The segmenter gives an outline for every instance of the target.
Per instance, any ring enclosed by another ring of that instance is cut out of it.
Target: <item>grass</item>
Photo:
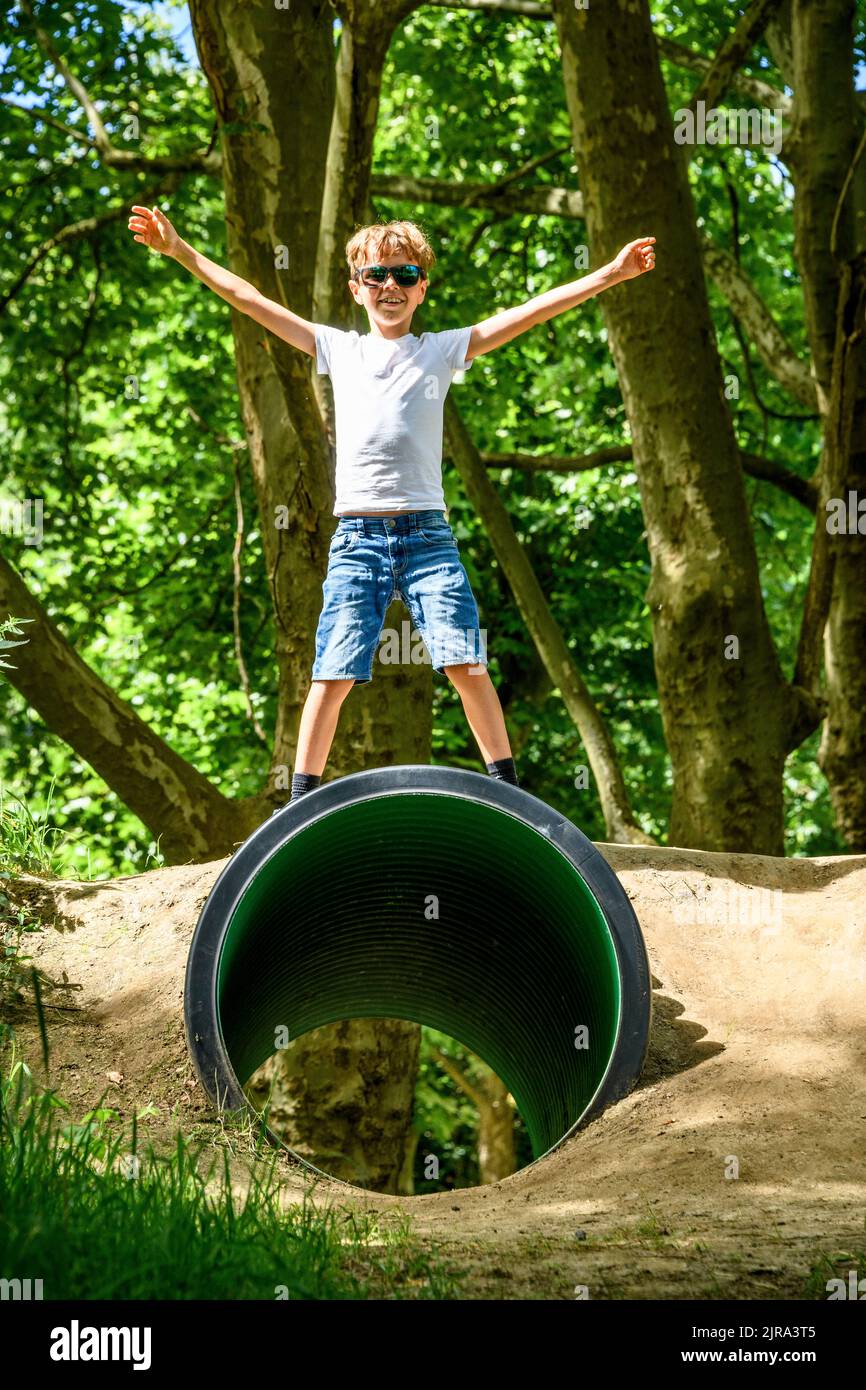
[[[56,779],[55,775],[49,784],[44,809],[34,814],[23,800],[0,784],[0,874],[27,873],[47,878],[58,877],[63,867],[63,856],[69,844],[82,838],[84,832],[49,824]],[[156,840],[154,850],[147,853],[144,866],[164,867],[165,860],[160,849],[161,833]],[[90,855],[88,850],[88,872],[82,881],[95,882],[91,874]],[[81,878],[80,874],[66,870],[65,877]]]
[[[26,902],[12,901],[10,877],[23,872],[45,877],[51,876],[54,853],[54,837],[60,832],[47,823],[54,783],[52,779],[44,815],[34,816],[25,803],[0,786],[0,1003],[16,996],[25,978],[31,975],[31,962],[25,951],[25,936],[41,929],[42,924],[38,916]],[[7,1031],[0,1021],[0,1038]]]
[[[827,1286],[830,1280],[841,1280],[844,1286],[843,1293],[846,1301],[850,1296],[849,1271],[854,1271],[858,1282],[866,1279],[866,1240],[863,1248],[856,1250],[852,1249],[846,1252],[840,1251],[830,1255],[824,1254],[813,1265],[805,1282],[804,1297],[816,1300],[826,1300],[830,1296]],[[858,1302],[866,1296],[866,1283],[865,1281],[862,1290],[858,1290]],[[864,1228],[866,1228],[866,1218],[864,1218]]]
[[[0,1066],[0,1278],[42,1279],[45,1299],[443,1299],[457,1297],[458,1275],[415,1238],[407,1215],[391,1222],[343,1205],[313,1206],[307,1187],[296,1205],[281,1204],[276,1154],[263,1173],[252,1168],[242,1196],[232,1186],[227,1153],[206,1168],[179,1131],[172,1152],[160,1154],[138,1142],[138,1115],[124,1128],[116,1111],[99,1106],[74,1122],[67,1104],[54,1091],[37,1086],[29,1068],[13,1054],[9,1067]]]
[[[51,779],[44,812],[34,815],[25,802],[0,785],[0,873],[27,873],[47,877],[54,873],[55,837],[62,833],[58,827],[50,825],[48,821],[56,778]]]

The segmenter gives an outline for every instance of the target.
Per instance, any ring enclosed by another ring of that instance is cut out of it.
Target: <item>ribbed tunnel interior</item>
[[[575,1125],[602,1083],[616,1045],[622,1004],[616,947],[603,910],[577,866],[550,838],[520,817],[484,800],[425,789],[380,795],[346,804],[295,831],[263,862],[233,909],[219,951],[216,996],[223,1045],[241,1085],[275,1049],[275,1030],[283,1025],[292,1039],[329,1022],[362,1017],[401,1018],[428,1025],[462,1042],[490,1065],[508,1087],[524,1119],[537,1159]],[[588,1028],[588,1048],[575,1047],[576,1027]]]

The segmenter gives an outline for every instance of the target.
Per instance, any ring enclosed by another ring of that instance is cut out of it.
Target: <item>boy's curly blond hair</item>
[[[350,273],[383,257],[406,254],[408,259],[420,266],[426,275],[436,259],[435,255],[424,233],[415,223],[406,220],[367,225],[356,230],[346,245],[346,256]]]

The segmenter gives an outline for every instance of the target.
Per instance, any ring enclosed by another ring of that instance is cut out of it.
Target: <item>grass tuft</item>
[[[0,1278],[42,1279],[45,1299],[441,1299],[457,1297],[459,1275],[414,1236],[409,1217],[357,1211],[348,1205],[314,1206],[305,1187],[300,1201],[286,1205],[276,1171],[277,1153],[263,1170],[252,1167],[240,1193],[232,1181],[227,1151],[206,1165],[179,1130],[172,1151],[158,1154],[150,1143],[141,1148],[137,1116],[125,1127],[117,1111],[101,1104],[75,1121],[66,1102],[53,1090],[40,1088],[12,1045],[11,1066],[0,1066]]]

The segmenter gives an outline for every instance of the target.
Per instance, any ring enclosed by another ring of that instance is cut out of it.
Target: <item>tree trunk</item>
[[[827,714],[817,759],[827,779],[837,828],[851,852],[866,852],[866,655],[866,534],[857,533],[838,537],[829,616],[825,632],[824,648]],[[856,445],[852,450],[842,496],[854,492],[861,501],[866,498],[866,433],[861,425],[864,412],[861,398]],[[860,378],[864,374],[861,346]]]
[[[496,1182],[516,1171],[514,1128],[514,1107],[507,1088],[497,1075],[491,1072],[484,1082],[484,1101],[479,1110],[479,1134],[478,1151],[479,1173],[481,1183]]]
[[[415,1159],[421,1136],[417,1127],[413,1125],[409,1132],[404,1150],[403,1165],[398,1181],[398,1191],[403,1195],[414,1195],[415,1191],[414,1173]]]
[[[817,478],[823,495],[816,520],[816,543],[827,572],[825,601],[803,641],[815,648],[804,653],[816,685],[819,680],[822,632],[827,715],[818,760],[828,782],[838,828],[851,850],[866,848],[866,571],[866,536],[856,526],[828,536],[825,500],[831,496],[843,501],[847,524],[849,494],[866,499],[866,362],[859,291],[866,240],[866,164],[862,155],[851,173],[863,125],[853,88],[855,7],[852,0],[835,0],[819,7],[796,0],[790,7],[790,59],[795,97],[793,133],[788,154],[795,187],[794,219],[796,256],[803,283],[806,325],[824,425],[824,448]],[[850,292],[840,294],[840,277],[850,277]],[[843,189],[850,175],[850,185],[840,207]]]
[[[315,1029],[275,1054],[257,1071],[246,1087],[247,1096],[259,1110],[269,1099],[268,1124],[300,1156],[332,1176],[375,1191],[401,1193],[407,1153],[413,1149],[412,1114],[421,1029],[414,1027],[387,1028],[380,1019],[360,1019]]]
[[[836,333],[839,260],[849,259],[853,249],[852,199],[847,199],[837,231],[838,259],[830,245],[838,198],[856,149],[861,121],[855,103],[853,87],[853,46],[854,0],[829,0],[818,6],[811,0],[795,0],[791,8],[794,100],[794,115],[784,149],[795,180],[794,215],[795,258],[801,275],[806,327],[812,358],[812,371],[818,387],[819,410],[826,416]]]
[[[498,1181],[514,1172],[516,1168],[514,1133],[514,1103],[504,1083],[481,1058],[475,1058],[476,1071],[471,1076],[448,1054],[434,1047],[430,1053],[437,1063],[475,1106],[478,1116],[478,1160],[480,1181],[484,1183]]]
[[[783,679],[764,611],[736,441],[723,393],[722,375],[709,314],[693,203],[677,148],[646,1],[579,11],[564,0],[554,0],[574,142],[579,162],[590,239],[597,262],[609,261],[623,244],[644,233],[657,236],[657,267],[644,281],[619,285],[602,295],[601,302],[631,428],[653,572],[647,598],[652,613],[655,662],[662,716],[673,771],[672,844],[779,854],[783,848],[782,773],[786,754],[814,725],[817,713]]]
[[[420,0],[336,0],[342,24],[335,76],[335,99],[327,153],[327,171],[321,212],[320,243],[314,299],[317,320],[337,324],[347,323],[367,332],[366,318],[347,290],[348,269],[344,257],[344,246],[359,222],[371,222],[370,176],[381,94],[383,67],[394,30],[420,4]]]
[[[301,0],[288,11],[266,6],[215,6],[191,0],[190,11],[202,68],[210,84],[221,134],[229,266],[263,293],[306,317],[310,315],[329,127],[334,93],[330,6],[323,0]],[[278,710],[271,769],[274,792],[285,791],[313,654],[313,639],[321,601],[321,576],[325,569],[333,503],[332,462],[310,379],[310,358],[268,333],[247,316],[232,309],[239,393],[261,518],[262,541],[276,623]],[[286,800],[285,795],[274,795],[274,805]]]

